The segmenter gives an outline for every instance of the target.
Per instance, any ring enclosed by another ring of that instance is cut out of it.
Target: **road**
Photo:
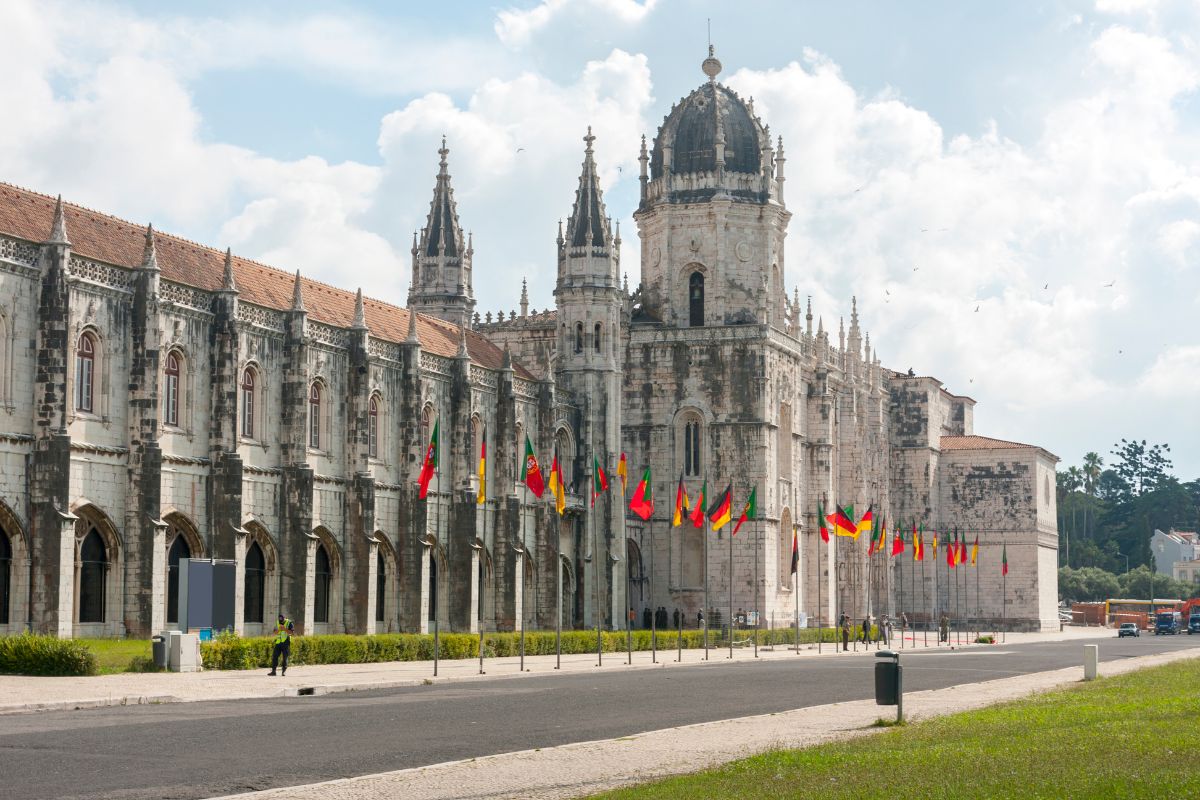
[[[310,697],[123,707],[0,717],[0,798],[198,798],[375,773],[497,753],[622,736],[655,729],[873,697],[873,658],[855,657],[761,661],[486,680]],[[905,689],[912,692],[1080,665],[1084,641],[1066,641],[941,652],[907,651],[903,656]],[[1200,646],[1200,636],[1095,640],[1105,661]]]

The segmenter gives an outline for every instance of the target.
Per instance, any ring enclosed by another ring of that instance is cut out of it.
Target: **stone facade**
[[[867,557],[865,537],[820,539],[816,508],[852,504],[897,528],[912,524],[979,535],[979,603],[955,612],[1035,629],[1056,624],[1055,457],[1039,448],[974,435],[974,400],[950,394],[936,379],[898,374],[879,364],[854,307],[836,335],[785,290],[785,152],[745,102],[715,80],[721,65],[709,54],[706,83],[678,104],[641,155],[641,284],[631,292],[620,271],[620,234],[607,217],[596,174],[594,137],[588,132],[578,190],[565,229],[559,227],[555,308],[531,313],[523,291],[519,312],[478,314],[471,285],[473,242],[460,228],[444,141],[429,219],[414,239],[409,309],[402,309],[17,188],[0,185],[0,523],[5,596],[0,632],[30,628],[62,635],[144,635],[174,625],[178,558],[213,557],[238,561],[237,629],[260,634],[278,610],[294,618],[301,632],[425,631],[435,618],[444,630],[553,628],[559,608],[563,627],[623,625],[625,609],[678,608],[693,624],[698,610],[754,609],[783,626],[798,612],[829,622],[843,612],[937,614],[962,602],[932,561]],[[735,519],[750,488],[757,488],[758,518],[737,534],[670,526],[679,476],[694,499],[707,484],[709,500],[731,486]],[[632,485],[649,467],[656,510],[648,522],[629,514],[617,486],[590,502],[596,464],[613,474],[624,452]],[[568,490],[563,515],[518,482],[527,437],[547,472],[557,458]],[[415,482],[436,420],[440,431],[440,469],[424,501]],[[478,504],[478,450],[487,435],[486,502]],[[790,574],[793,532],[799,540],[799,575]],[[1001,580],[999,552],[1011,567]]]

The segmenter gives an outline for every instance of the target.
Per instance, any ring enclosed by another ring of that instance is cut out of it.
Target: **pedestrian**
[[[666,610],[665,606],[661,606],[659,610],[659,614],[660,614],[658,626],[659,627],[665,630],[667,628],[668,620],[668,614]]]
[[[272,655],[271,669],[268,675],[275,676],[277,667],[282,655],[282,670],[280,674],[285,676],[289,658],[291,637],[294,632],[294,622],[280,613],[278,616]]]
[[[697,629],[703,628],[705,623],[705,617],[703,609],[697,609]]]
[[[644,608],[643,617],[643,622],[642,629],[649,630],[652,626],[652,611],[648,606]]]
[[[891,631],[891,620],[889,614],[885,614],[881,617],[879,632],[880,638],[884,645],[890,647]]]
[[[673,619],[673,627],[677,629],[680,627],[681,619],[681,615],[680,611],[678,607],[676,607],[673,612],[672,621]]]
[[[849,651],[850,622],[848,615],[844,612],[840,616],[839,625],[842,635],[843,651]]]
[[[950,622],[948,617],[944,612],[939,621],[940,632],[939,641],[949,643],[949,630]]]
[[[870,644],[870,632],[871,630],[870,615],[865,616],[861,624],[861,642],[865,644]]]
[[[906,635],[906,631],[909,625],[909,621],[906,612],[902,612],[900,616],[900,620],[901,634],[903,640]]]
[[[628,627],[631,631],[636,624],[636,613],[633,607],[630,607],[628,611],[627,619]]]

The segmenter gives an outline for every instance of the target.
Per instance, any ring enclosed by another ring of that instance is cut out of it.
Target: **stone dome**
[[[724,171],[757,175],[762,169],[761,148],[767,140],[765,132],[746,104],[729,88],[711,80],[681,100],[665,119],[654,141],[650,162],[651,179],[657,179],[664,175],[664,147],[671,148],[671,174],[716,172],[718,128],[724,136]]]

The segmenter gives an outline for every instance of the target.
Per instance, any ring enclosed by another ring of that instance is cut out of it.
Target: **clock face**
[[[743,240],[737,243],[735,250],[736,255],[739,260],[745,262],[750,260],[752,253],[752,249],[749,243]]]

